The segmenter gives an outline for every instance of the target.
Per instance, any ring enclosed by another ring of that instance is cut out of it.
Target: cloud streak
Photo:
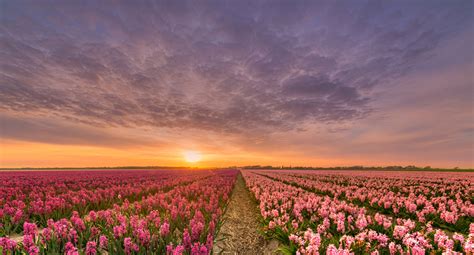
[[[303,123],[340,121],[348,121],[366,116],[370,111],[369,101],[375,100],[371,92],[373,87],[386,85],[389,80],[399,77],[432,54],[432,50],[440,41],[456,32],[459,24],[469,19],[471,15],[465,7],[470,2],[458,2],[447,5],[442,2],[434,2],[428,5],[417,3],[396,4],[392,2],[359,4],[326,2],[294,3],[283,1],[279,3],[210,1],[203,5],[187,1],[147,3],[139,2],[130,7],[127,1],[113,7],[105,3],[56,3],[53,8],[45,8],[46,2],[3,2],[2,31],[0,106],[3,111],[55,115],[73,121],[102,126],[190,128],[228,133],[245,133],[293,130]]]

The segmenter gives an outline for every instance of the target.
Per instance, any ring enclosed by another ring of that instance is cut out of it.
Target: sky
[[[26,1],[0,0],[0,167],[65,167],[149,165],[216,167],[233,165],[368,166],[407,165],[474,168],[474,38],[474,1],[403,1],[92,1]],[[201,154],[201,162],[188,163],[182,157],[190,151]]]

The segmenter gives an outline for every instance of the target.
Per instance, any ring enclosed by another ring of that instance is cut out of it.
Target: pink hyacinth
[[[345,231],[345,224],[344,220],[340,220],[340,218],[337,222],[337,231],[341,233],[344,233]]]
[[[16,211],[12,220],[12,223],[16,223],[20,222],[23,217],[23,211],[20,209],[16,210]]]
[[[39,253],[39,249],[38,247],[33,245],[34,246],[30,246],[28,249],[28,251],[29,255],[38,255]]]
[[[360,230],[361,230],[367,227],[368,223],[366,218],[365,215],[361,214],[359,214],[359,216],[357,218],[356,223],[356,227]]]
[[[107,248],[108,244],[108,240],[106,236],[105,235],[101,235],[99,238],[99,244],[100,248],[105,249]]]
[[[86,255],[96,255],[97,253],[97,249],[96,251],[97,246],[96,242],[92,241],[88,241],[90,242],[87,242],[86,247]]]
[[[270,229],[274,229],[276,227],[276,223],[274,221],[270,221],[269,223],[269,227]]]
[[[170,231],[169,227],[170,229],[170,227],[169,223],[166,221],[161,225],[160,230],[160,235],[164,237],[168,235]]]
[[[172,251],[172,255],[181,255],[183,254],[185,250],[183,246],[179,245]]]
[[[99,235],[100,231],[97,227],[91,227],[90,232],[91,232],[91,236],[93,237],[97,237],[95,236]]]
[[[0,237],[0,247],[5,251],[11,251],[13,254],[13,252],[16,248],[17,247],[17,243],[15,241],[5,237]]]
[[[349,251],[351,250],[345,249],[340,249],[336,248],[333,244],[330,244],[327,249],[326,254],[327,255],[350,255],[354,254]]]
[[[213,247],[213,235],[209,233],[206,240],[206,246],[209,251],[211,251]]]
[[[402,239],[405,235],[407,232],[408,234],[408,230],[405,226],[401,226],[397,225],[398,226],[395,226],[393,233],[394,238],[398,239]]]
[[[64,250],[66,255],[74,255],[78,254],[77,248],[70,242],[67,242],[65,245],[65,246]]]
[[[191,249],[192,243],[191,237],[187,228],[185,229],[184,230],[183,237],[183,241],[182,241],[185,248],[187,249]]]
[[[24,222],[23,227],[24,236],[25,235],[30,235],[34,237],[36,236],[37,228],[36,224],[32,223]]]
[[[113,233],[115,238],[119,238],[123,236],[124,235],[126,231],[124,226],[122,225],[118,225],[120,226],[114,226],[113,229]]]
[[[411,252],[412,250],[412,255],[425,255],[425,249],[421,247],[417,246],[413,246],[415,247],[412,247]]]
[[[52,230],[48,227],[46,228],[44,228],[41,236],[42,236],[43,243],[45,243],[49,241],[50,239],[51,241],[52,234]]]
[[[199,240],[200,236],[200,235],[204,229],[204,224],[202,222],[198,221],[199,222],[193,222],[192,220],[191,225],[191,236],[192,240]]]
[[[397,250],[396,245],[394,242],[390,242],[388,246],[389,246],[389,251],[391,255],[392,255],[396,254]]]
[[[71,243],[77,244],[78,240],[78,234],[76,230],[75,229],[71,229],[68,234],[68,241],[73,242]]]
[[[23,238],[23,246],[26,248],[30,248],[28,247],[34,246],[34,236],[30,235],[24,235]]]
[[[133,252],[131,251],[137,252],[139,249],[138,245],[132,242],[131,238],[129,237],[128,237],[124,239],[124,246],[125,252],[126,254],[130,254]]]

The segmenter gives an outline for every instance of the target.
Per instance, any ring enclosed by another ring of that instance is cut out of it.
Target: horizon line
[[[217,169],[232,168],[255,169],[290,169],[313,170],[385,170],[408,170],[437,171],[441,170],[458,171],[474,171],[474,168],[469,168],[455,167],[451,168],[435,167],[428,166],[424,167],[420,167],[412,165],[403,166],[399,165],[373,166],[354,165],[350,166],[332,166],[328,167],[316,166],[294,166],[290,165],[288,166],[280,165],[282,166],[264,165],[249,165],[239,166],[235,165],[231,166],[214,167],[196,166],[167,166],[154,165],[150,166],[100,166],[78,167],[0,167],[0,170],[69,170],[67,169],[76,170],[96,170],[107,169],[111,170],[116,169],[184,169]]]

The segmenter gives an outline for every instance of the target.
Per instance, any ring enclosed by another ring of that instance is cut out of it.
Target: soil
[[[23,235],[15,233],[13,234],[9,235],[11,236],[5,236],[7,237],[12,240],[13,240],[18,243],[18,242],[22,242],[23,240]],[[37,233],[40,234],[43,232],[43,228],[39,228]]]
[[[252,198],[250,193],[245,184],[243,177],[239,174],[229,203],[223,218],[223,223],[215,240],[213,254],[237,254],[264,255],[277,254],[278,242],[274,240],[269,242],[259,233],[260,225],[259,219],[260,215],[258,206]]]

